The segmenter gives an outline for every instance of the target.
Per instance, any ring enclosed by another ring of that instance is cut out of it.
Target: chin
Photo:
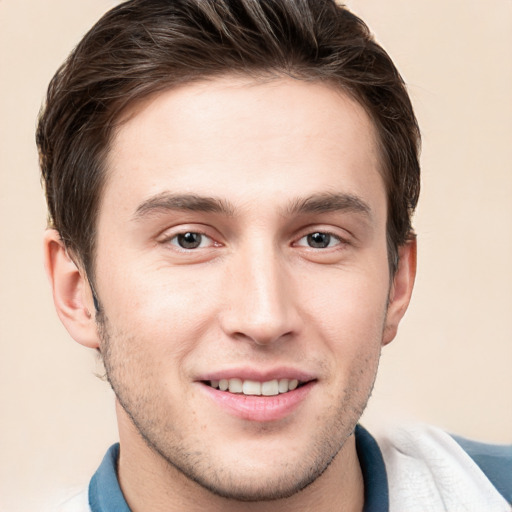
[[[256,502],[282,500],[291,497],[304,489],[314,482],[326,469],[328,465],[324,469],[311,468],[299,478],[295,470],[290,469],[283,474],[272,478],[262,477],[256,481],[253,475],[241,479],[238,475],[233,475],[220,481],[223,473],[207,480],[192,476],[192,480],[208,491],[215,495],[232,501],[249,502]]]
[[[327,441],[309,446],[306,450],[291,446],[283,451],[276,445],[259,446],[257,453],[250,450],[235,450],[224,456],[219,453],[206,457],[201,452],[188,453],[186,457],[176,457],[176,451],[169,450],[166,455],[160,451],[168,465],[172,466],[190,481],[194,482],[212,494],[232,501],[249,502],[276,501],[288,498],[300,492],[315,482],[328,468],[345,444],[346,438],[334,440],[334,435]],[[262,452],[271,450],[269,456],[262,458]],[[212,464],[212,459],[217,462]]]

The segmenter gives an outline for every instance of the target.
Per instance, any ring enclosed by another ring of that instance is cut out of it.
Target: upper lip
[[[205,381],[238,378],[242,380],[250,380],[260,382],[265,382],[277,379],[295,379],[302,382],[306,382],[317,379],[312,373],[291,367],[282,366],[266,370],[246,367],[236,367],[212,371],[205,373],[199,376],[198,381]]]

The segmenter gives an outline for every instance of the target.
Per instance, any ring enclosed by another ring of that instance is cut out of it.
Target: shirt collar
[[[103,459],[101,464],[91,480],[89,486],[89,502],[92,512],[131,512],[125,500],[119,485],[117,474],[117,464],[119,456],[119,442],[110,447]]]
[[[355,430],[356,448],[357,453],[362,472],[365,491],[365,498],[363,512],[389,512],[389,496],[387,475],[384,461],[379,447],[377,443],[367,430],[360,425],[357,425]]]

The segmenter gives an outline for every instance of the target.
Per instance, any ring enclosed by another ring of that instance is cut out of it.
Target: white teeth
[[[265,396],[271,396],[278,395],[279,393],[279,389],[278,380],[271,380],[273,381],[268,381],[261,384],[261,394]]]
[[[246,380],[243,382],[243,386],[242,390],[243,394],[248,395],[261,395],[261,383],[256,381]]]
[[[228,379],[212,380],[210,382],[211,387],[216,388],[222,391],[228,391],[233,393],[256,396],[273,396],[295,390],[298,386],[300,382],[296,379],[276,379],[269,381],[261,382],[249,380],[244,380],[237,378]]]
[[[288,391],[288,386],[289,382],[288,379],[280,379],[278,385],[278,389],[279,393],[284,393]]]
[[[243,383],[241,379],[233,378],[235,379],[229,379],[229,392],[234,393],[242,393],[243,389]]]

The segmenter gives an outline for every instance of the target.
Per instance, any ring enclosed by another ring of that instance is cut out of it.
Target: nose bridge
[[[298,317],[295,307],[292,287],[282,256],[277,248],[269,241],[253,243],[237,254],[232,260],[228,270],[229,275],[226,293],[227,302],[223,320],[224,329],[228,334],[249,339],[260,345],[271,343],[296,330]]]

